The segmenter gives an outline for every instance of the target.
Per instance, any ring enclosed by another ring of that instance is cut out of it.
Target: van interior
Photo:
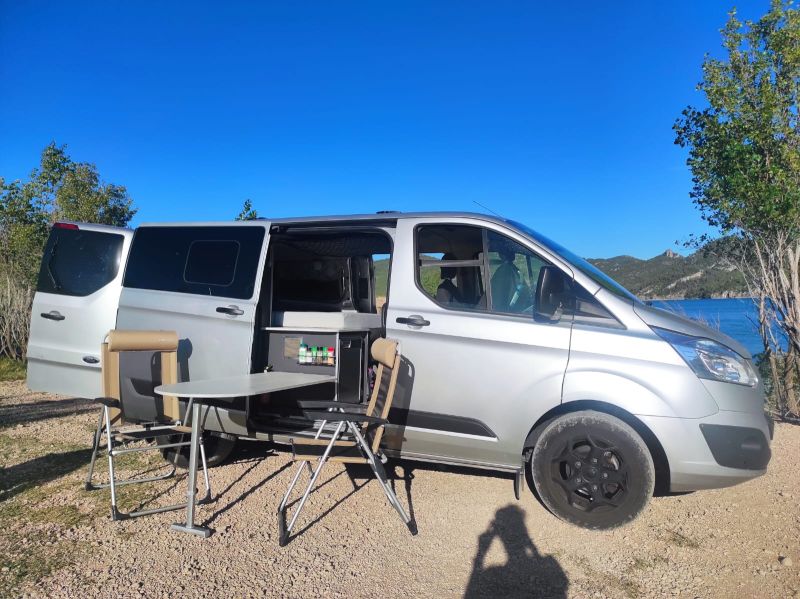
[[[251,399],[248,408],[248,422],[253,429],[284,430],[294,432],[310,428],[311,424],[303,418],[297,400],[337,400],[350,403],[362,403],[369,397],[372,366],[369,350],[372,341],[384,334],[381,309],[388,295],[388,274],[391,261],[392,241],[386,232],[378,228],[341,228],[292,227],[280,226],[270,231],[270,247],[262,283],[253,356],[253,371],[302,372],[312,374],[338,374],[338,382],[285,391]]]

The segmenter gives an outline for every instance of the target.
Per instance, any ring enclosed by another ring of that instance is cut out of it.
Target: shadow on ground
[[[79,469],[87,466],[91,455],[91,448],[49,454],[3,469],[0,478],[0,502],[7,500],[16,495],[36,486],[42,485]]]
[[[97,405],[92,400],[79,398],[69,398],[58,400],[47,400],[30,403],[0,405],[0,428],[18,424],[90,412],[97,412]]]
[[[211,471],[212,481],[212,488],[215,506],[215,510],[207,520],[203,522],[203,526],[210,526],[223,514],[228,511],[254,493],[292,464],[285,464],[239,494],[231,498],[231,492],[236,485],[256,468],[264,460],[276,454],[272,443],[259,441],[239,441],[233,453],[224,464],[241,463],[250,464],[239,476],[230,482],[223,489],[214,489],[213,484],[213,470]]]
[[[558,599],[567,597],[569,583],[566,573],[554,557],[540,554],[531,538],[524,521],[525,512],[518,505],[511,504],[496,511],[495,517],[486,530],[478,539],[478,548],[464,598],[501,597],[508,599],[519,597],[530,597]],[[403,484],[410,515],[414,519],[414,507],[412,489],[415,470],[429,470],[446,471],[468,475],[507,479],[509,494],[513,498],[513,476],[506,473],[472,469],[472,468],[390,461],[386,469],[393,489]],[[358,479],[373,478],[370,468],[347,464],[347,473],[353,483],[354,492],[363,486],[355,484]],[[499,542],[506,555],[505,563],[501,565],[487,565],[487,555],[494,542]]]
[[[569,584],[566,573],[554,557],[541,555],[530,537],[524,521],[524,511],[515,505],[509,505],[498,510],[486,531],[479,536],[477,552],[473,561],[473,567],[464,597],[468,599],[487,597],[497,597],[512,598],[519,597],[566,598]],[[496,541],[500,542],[506,555],[506,561],[501,565],[486,565],[486,559],[492,545]]]

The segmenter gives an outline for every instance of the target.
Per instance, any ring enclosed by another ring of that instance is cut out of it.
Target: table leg
[[[193,534],[204,537],[210,536],[212,532],[210,528],[201,526],[195,526],[194,521],[196,502],[196,486],[199,442],[201,413],[200,412],[201,404],[195,400],[192,405],[191,422],[190,454],[188,475],[187,504],[187,519],[185,524],[173,524],[171,528],[177,531],[187,532]]]

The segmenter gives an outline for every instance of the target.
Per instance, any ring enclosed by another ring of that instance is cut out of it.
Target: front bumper
[[[696,419],[647,416],[639,416],[661,443],[669,463],[670,471],[670,491],[679,492],[726,487],[741,483],[764,474],[770,457],[771,425],[762,413],[720,411],[708,417]],[[714,451],[707,440],[708,431],[712,431]]]
[[[725,425],[702,423],[700,429],[716,461],[719,465],[731,468],[750,470],[762,470],[766,468],[771,456],[771,452],[768,439],[761,430],[755,428]]]

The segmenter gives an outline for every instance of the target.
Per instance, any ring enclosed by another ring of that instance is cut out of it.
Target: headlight
[[[669,330],[652,327],[655,333],[670,344],[676,350],[699,377],[750,386],[754,386],[758,381],[757,375],[751,363],[734,351],[723,345],[710,339],[686,335]]]

